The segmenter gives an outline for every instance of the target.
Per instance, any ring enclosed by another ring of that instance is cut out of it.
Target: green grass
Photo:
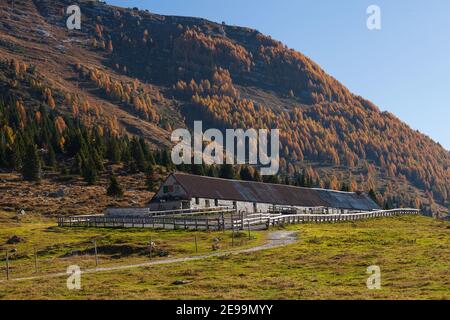
[[[335,224],[325,224],[289,226],[289,230],[299,231],[299,242],[285,247],[247,254],[228,256],[184,263],[161,265],[127,270],[82,275],[82,291],[67,291],[65,277],[19,282],[1,283],[0,295],[2,299],[219,299],[450,299],[450,223],[423,217],[408,216]],[[140,233],[154,234],[161,238],[193,238],[190,232],[162,232],[118,230],[112,231],[112,237],[123,232],[132,241],[142,238]],[[380,265],[382,290],[368,290],[366,286],[367,275],[366,270],[369,265]],[[180,285],[171,284],[176,280],[190,280],[190,284]],[[82,230],[75,241],[82,241],[88,230]],[[265,232],[258,233],[257,242],[264,238]],[[104,237],[108,235],[108,230],[98,230]],[[185,244],[186,251],[192,245]]]
[[[209,232],[177,230],[156,230],[144,228],[61,228],[56,225],[55,219],[40,217],[26,217],[20,221],[13,220],[7,214],[0,214],[0,268],[0,279],[4,278],[5,272],[5,250],[16,249],[15,253],[10,253],[10,263],[11,277],[15,278],[31,276],[35,275],[34,251],[36,248],[38,259],[38,274],[45,274],[53,272],[64,272],[69,265],[78,265],[82,268],[95,268],[94,239],[97,243],[100,267],[149,262],[150,256],[148,248],[150,240],[156,244],[156,248],[152,251],[152,260],[168,258],[158,254],[164,252],[171,257],[181,257],[199,254],[213,253],[212,246],[216,243],[215,238],[219,238],[219,251],[243,248],[260,244],[264,241],[262,233],[252,233],[250,241],[245,233],[236,233],[234,241],[232,241],[231,232]],[[22,238],[26,241],[20,243],[7,245],[6,241],[14,235]],[[197,237],[197,248],[194,242]]]

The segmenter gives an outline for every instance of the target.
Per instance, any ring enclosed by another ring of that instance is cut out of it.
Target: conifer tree
[[[378,203],[378,201],[375,191],[372,189],[371,188],[368,194],[371,199],[376,203]]]
[[[36,145],[34,144],[29,144],[26,149],[23,161],[22,172],[23,179],[29,181],[39,181],[41,178],[41,164]]]
[[[250,169],[248,166],[242,166],[240,170],[240,178],[245,181],[253,181],[254,179],[254,178]]]
[[[75,156],[72,167],[71,168],[71,173],[74,174],[82,174],[83,164],[83,159],[80,153],[79,153]]]
[[[130,150],[131,152],[132,161],[136,167],[137,170],[142,172],[145,170],[146,166],[146,162],[143,150],[141,145],[137,139],[133,138],[131,142]]]
[[[56,167],[56,157],[55,152],[52,146],[50,145],[49,144],[47,152],[45,156],[45,162],[46,166],[47,166],[53,169]]]
[[[196,175],[204,176],[205,174],[205,172],[203,166],[200,164],[195,164],[194,163],[192,172],[195,176]]]
[[[156,191],[156,189],[158,185],[158,179],[156,174],[155,169],[153,165],[149,164],[146,170],[146,185],[148,190],[151,191]]]
[[[110,182],[109,186],[107,190],[107,195],[111,197],[122,197],[124,193],[123,190],[116,177],[113,173],[110,178]]]
[[[262,182],[262,179],[260,174],[258,170],[259,169],[255,169],[253,175],[253,181],[260,182]]]
[[[233,166],[229,164],[223,164],[220,169],[220,171],[219,175],[221,178],[230,179],[234,179],[236,178],[236,174]]]
[[[96,183],[98,179],[98,173],[96,165],[91,156],[87,161],[83,161],[83,167],[82,171],[84,180],[90,185],[92,185]]]
[[[108,145],[107,153],[107,157],[111,162],[116,164],[120,162],[121,160],[121,152],[118,141],[115,139],[111,139],[110,143]]]

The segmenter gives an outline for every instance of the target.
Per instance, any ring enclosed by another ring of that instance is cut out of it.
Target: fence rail
[[[366,212],[339,214],[294,214],[290,215],[272,214],[250,214],[245,217],[241,214],[237,215],[239,218],[236,219],[236,215],[227,218],[223,213],[217,217],[190,217],[174,215],[170,216],[138,217],[133,216],[127,217],[116,217],[96,215],[88,216],[80,216],[58,217],[58,225],[62,227],[94,227],[115,228],[120,227],[124,228],[129,227],[176,229],[217,230],[233,229],[235,230],[258,226],[272,226],[284,224],[319,223],[333,223],[345,221],[351,221],[382,217],[387,217],[403,215],[417,215],[421,211],[414,209],[396,209],[392,210],[385,210]]]
[[[416,215],[420,214],[420,211],[416,209],[411,209],[403,209],[385,210],[365,212],[356,213],[340,214],[311,214],[289,215],[283,215],[266,219],[266,226],[273,226],[281,224],[288,224],[311,223],[334,223],[346,221],[351,221],[383,217],[387,217],[405,215]],[[246,222],[244,218],[244,227]]]

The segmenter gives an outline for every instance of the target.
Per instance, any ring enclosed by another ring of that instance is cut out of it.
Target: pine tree
[[[121,160],[121,152],[118,141],[115,139],[111,139],[107,149],[107,153],[106,157],[113,163],[116,164],[120,162]]]
[[[220,171],[219,175],[221,178],[230,179],[234,179],[236,178],[236,174],[233,166],[229,164],[223,164],[220,169]]]
[[[90,185],[92,185],[96,183],[98,179],[98,173],[95,162],[94,161],[90,156],[88,160],[89,161],[83,161],[83,167],[82,172],[84,180]]]
[[[264,176],[263,180],[265,183],[280,184],[280,180],[278,175],[271,175],[269,176]]]
[[[46,166],[47,166],[53,169],[56,167],[56,156],[53,147],[50,145],[49,144],[47,152],[45,156],[45,162]]]
[[[210,177],[218,177],[219,173],[218,175],[217,167],[214,165],[210,165],[207,170],[206,175]]]
[[[107,195],[111,197],[122,197],[124,193],[123,190],[123,189],[119,183],[115,175],[113,173],[110,178],[110,182],[109,186],[107,190]]]
[[[254,179],[254,178],[250,169],[248,166],[242,166],[240,170],[240,178],[245,181],[253,181]]]
[[[83,159],[80,153],[78,153],[75,157],[70,171],[71,171],[72,174],[82,174],[83,164]]]
[[[253,181],[260,182],[262,182],[262,179],[260,174],[258,170],[256,170],[258,169],[254,170],[253,177]]]
[[[378,201],[375,191],[372,189],[371,188],[368,194],[371,199],[376,203],[378,204]]]
[[[205,172],[203,166],[200,164],[194,164],[193,167],[193,172],[191,172],[195,175],[205,176]]]
[[[23,179],[29,181],[40,181],[41,177],[41,164],[36,145],[34,144],[29,144],[26,149],[23,161],[22,172]]]
[[[146,185],[148,190],[151,191],[156,191],[156,189],[158,185],[157,177],[154,166],[150,164],[147,168],[146,171]]]
[[[131,152],[132,162],[134,162],[136,166],[136,169],[142,172],[145,170],[146,166],[146,162],[143,150],[141,145],[137,139],[133,138],[131,142],[130,150]]]

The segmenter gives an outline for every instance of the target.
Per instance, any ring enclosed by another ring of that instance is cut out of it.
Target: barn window
[[[206,200],[205,201],[205,205],[206,207],[210,207],[210,200],[208,199]]]
[[[195,204],[198,205],[200,204],[199,198],[197,196],[195,199]]]
[[[257,203],[253,203],[253,209],[255,213],[258,212]]]
[[[218,207],[219,205],[219,200],[217,199],[215,199],[215,206]]]

